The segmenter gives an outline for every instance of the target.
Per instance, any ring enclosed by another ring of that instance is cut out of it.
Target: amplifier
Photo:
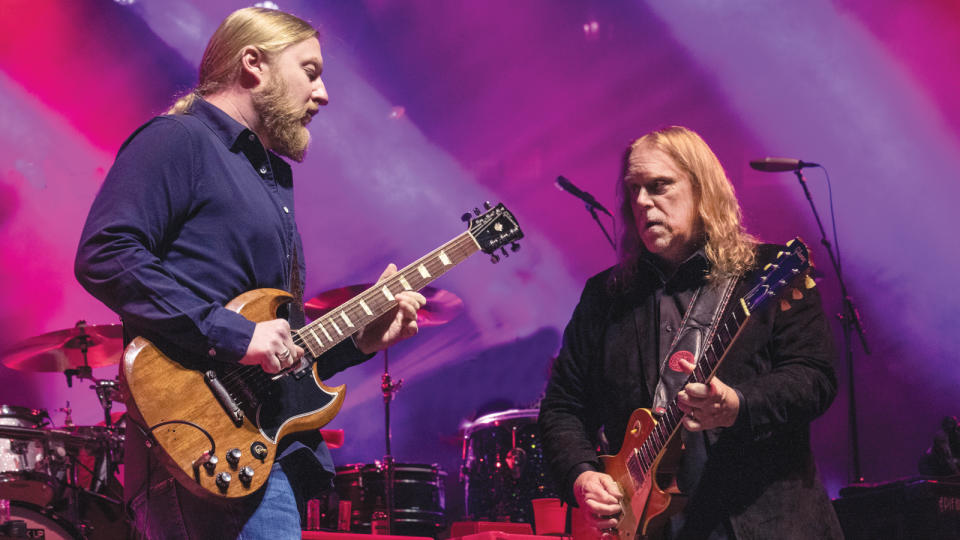
[[[930,477],[902,479],[878,484],[855,484],[841,489],[833,504],[847,540],[911,540],[918,539],[941,540],[960,540],[960,477],[931,478]]]

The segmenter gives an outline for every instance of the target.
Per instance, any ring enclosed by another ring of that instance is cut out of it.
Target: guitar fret
[[[315,340],[318,352],[324,348],[329,348],[389,310],[396,301],[395,294],[405,290],[419,290],[477,251],[479,247],[468,232],[464,232],[446,244],[421,258],[402,270],[340,306],[339,310],[327,314],[304,328],[303,337]]]
[[[391,302],[395,300],[395,298],[392,293],[389,289],[387,285],[384,285],[381,289],[381,291],[388,301],[392,301]]]

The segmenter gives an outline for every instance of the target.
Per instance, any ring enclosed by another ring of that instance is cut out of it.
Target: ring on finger
[[[290,351],[287,349],[285,349],[281,352],[276,354],[276,355],[279,360],[283,360],[287,359],[290,355]]]

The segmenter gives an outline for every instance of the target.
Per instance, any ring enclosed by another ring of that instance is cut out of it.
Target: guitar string
[[[659,422],[654,429],[658,437],[657,442],[660,446],[656,449],[651,447],[654,439],[647,438],[638,449],[639,454],[635,454],[628,459],[628,470],[631,461],[638,462],[643,474],[648,474],[653,460],[666,443],[669,437],[665,432],[669,431],[670,436],[678,425],[681,417],[676,398],[668,405],[663,417],[668,417],[669,422]],[[726,316],[722,324],[728,335],[728,342],[725,346],[722,334],[717,331],[701,358],[706,361],[708,373],[712,373],[717,367],[722,359],[716,352],[717,345],[725,351],[736,336],[736,332],[731,332],[727,325],[733,322],[738,333],[750,316],[749,311],[742,322],[737,318],[741,314],[739,310],[735,309]],[[701,366],[699,361],[694,371],[684,384],[692,382],[696,377]],[[706,379],[701,370],[698,382]],[[756,286],[748,292],[747,297],[753,295]],[[646,457],[655,450],[653,459]]]
[[[722,328],[726,333],[726,338],[718,331],[702,355],[704,367],[699,361],[695,370],[685,382],[703,382],[707,377],[703,372],[712,373],[717,367],[722,359],[717,352],[717,348],[725,350],[736,336],[736,332],[732,332],[728,326],[732,323],[739,332],[749,315],[742,321],[738,319],[741,314],[738,310],[733,310],[723,321]],[[675,398],[668,406],[664,415],[669,421],[659,422],[654,429],[657,436],[656,440],[648,438],[641,445],[641,455],[658,454],[666,444],[669,437],[679,424],[682,416]],[[640,460],[644,474],[648,473],[653,461]],[[659,446],[653,445],[655,441]]]
[[[233,369],[221,379],[225,384],[231,384],[240,379],[250,377],[260,366],[246,366],[239,368]],[[470,245],[470,236],[460,235],[449,243],[450,252],[457,256],[462,256],[458,263],[467,258],[471,253],[464,254],[467,250],[463,248]],[[366,291],[357,297],[369,304],[373,304],[379,307],[379,302],[381,298],[380,289]],[[424,282],[423,286],[446,272],[446,265],[440,264],[438,269],[443,272],[437,272],[438,268],[432,268],[437,275],[431,274],[434,278]],[[322,326],[323,321],[333,317],[324,317],[305,326],[302,330],[317,325]],[[294,333],[294,342],[299,346],[303,346],[303,339],[298,332]],[[399,272],[397,278],[389,277],[383,285],[391,285],[399,282]],[[431,264],[435,266],[439,259],[429,260],[426,264]],[[442,247],[434,251],[443,251]],[[416,262],[411,264],[408,268],[413,266]]]
[[[221,378],[221,382],[226,385],[232,385],[244,379],[252,379],[246,384],[253,393],[258,393],[274,382],[271,375],[264,372],[259,365],[249,365],[232,369]],[[466,247],[476,247],[471,236],[462,234],[449,243],[449,250],[458,260],[457,264],[472,255],[473,251],[467,253]],[[356,298],[362,298],[368,305],[372,303],[379,306],[373,299],[381,299],[380,289],[375,289],[363,297],[364,292]],[[428,280],[422,278],[416,281],[426,281],[418,290],[438,277],[455,265],[446,265],[441,263],[439,269],[443,272],[431,273],[432,278]],[[405,275],[402,271],[384,281],[385,287],[399,282],[399,278]],[[295,344],[302,347],[304,343],[304,339],[297,330],[292,336]],[[320,325],[326,320],[334,318],[330,316],[325,316],[305,326],[304,328]],[[420,264],[436,264],[439,260],[439,256]],[[411,271],[416,268],[416,261],[406,268]],[[439,248],[433,252],[447,251],[443,248]],[[257,375],[257,371],[264,374],[264,378]],[[382,316],[386,310],[372,319]],[[418,261],[431,255],[427,254]]]
[[[656,456],[665,446],[670,436],[679,424],[681,417],[676,397],[667,407],[663,415],[664,421],[659,422],[654,428],[651,434],[655,435],[655,439],[647,438],[641,445],[639,452],[645,458],[640,460],[643,474],[648,474]],[[719,341],[719,345],[723,346],[723,339],[721,334],[717,331],[701,357],[708,362],[710,372],[717,366],[710,358],[711,353],[716,359],[715,347]],[[698,362],[694,372],[687,379],[684,385],[693,382],[702,382],[702,372],[699,380],[696,373],[700,368],[701,362]],[[722,326],[726,325],[732,317],[736,323],[736,311],[726,316]]]

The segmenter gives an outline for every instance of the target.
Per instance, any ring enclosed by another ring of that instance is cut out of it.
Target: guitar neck
[[[717,325],[709,339],[709,344],[698,359],[694,371],[688,378],[684,385],[694,382],[707,383],[713,376],[725,356],[726,352],[735,340],[751,314],[745,305],[739,305]],[[627,467],[636,478],[642,478],[653,467],[660,452],[664,449],[679,426],[684,413],[680,410],[677,397],[675,396],[657,419],[657,423],[648,437],[627,461]]]
[[[418,291],[479,250],[480,246],[468,230],[389,277],[380,281],[365,291],[295,332],[309,352],[315,358],[354,334],[371,322],[386,313],[396,305],[395,296],[403,291]]]

